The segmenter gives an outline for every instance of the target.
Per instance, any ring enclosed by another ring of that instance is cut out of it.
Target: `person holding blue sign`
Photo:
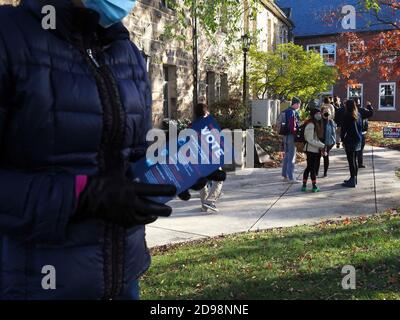
[[[146,135],[151,128],[152,92],[142,53],[130,39],[128,31],[120,21],[134,9],[136,0],[24,0],[18,7],[0,6],[0,300],[94,299],[139,299],[139,279],[148,269],[151,261],[145,238],[145,225],[153,222],[160,216],[169,216],[173,210],[167,204],[153,202],[150,197],[173,197],[177,192],[176,185],[137,183],[130,167],[139,159],[144,157],[147,148]],[[57,29],[42,29],[43,8],[48,5],[56,9]],[[54,289],[43,287],[45,265],[54,271]],[[197,185],[203,188],[207,181]]]

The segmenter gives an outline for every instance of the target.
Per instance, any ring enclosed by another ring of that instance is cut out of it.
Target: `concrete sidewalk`
[[[321,189],[321,193],[304,193],[300,192],[301,184],[291,185],[283,182],[281,176],[281,169],[260,169],[246,170],[240,175],[233,173],[229,174],[223,190],[223,195],[217,204],[220,211],[219,213],[204,213],[200,211],[200,200],[197,192],[193,192],[193,199],[188,202],[175,200],[170,203],[174,210],[172,216],[168,218],[161,218],[146,228],[148,245],[151,247],[161,245],[211,237],[223,234],[230,234],[239,232],[314,223],[329,219],[369,215],[390,208],[394,208],[400,205],[400,179],[395,176],[395,170],[400,167],[399,157],[400,153],[397,151],[367,146],[365,152],[365,164],[368,168],[359,170],[359,184],[357,189],[342,188],[341,184],[349,175],[346,157],[343,149],[332,149],[331,163],[327,178],[318,179],[318,184]],[[297,175],[301,176],[305,166],[297,166]],[[321,158],[321,171],[323,171],[323,162]]]

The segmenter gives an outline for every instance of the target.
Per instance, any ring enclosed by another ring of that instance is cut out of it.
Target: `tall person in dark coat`
[[[174,186],[145,185],[133,182],[132,162],[145,154],[147,133],[151,126],[151,90],[145,64],[140,51],[129,39],[129,32],[119,21],[133,9],[134,1],[24,0],[18,7],[0,6],[0,299],[138,299],[138,279],[150,266],[150,256],[145,240],[145,225],[171,213],[171,208],[147,200],[147,196],[167,195],[172,196],[177,192]],[[56,29],[42,28],[43,5],[52,5],[56,10]]]
[[[358,153],[361,149],[362,139],[362,118],[359,112],[355,101],[351,99],[346,102],[346,106],[345,111],[342,118],[341,137],[345,150],[347,158],[349,165],[350,175],[350,179],[344,182],[343,186],[348,187],[355,188],[357,184],[358,169],[358,165],[357,161]]]

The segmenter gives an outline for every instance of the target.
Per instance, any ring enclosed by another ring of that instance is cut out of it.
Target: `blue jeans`
[[[295,180],[295,170],[296,152],[295,139],[294,135],[290,134],[291,135],[284,136],[283,142],[284,146],[284,150],[285,154],[283,164],[282,172],[282,176],[287,178],[291,180]]]
[[[117,300],[140,300],[140,291],[139,280],[134,280],[136,281],[132,281],[125,289],[123,293],[119,296]]]

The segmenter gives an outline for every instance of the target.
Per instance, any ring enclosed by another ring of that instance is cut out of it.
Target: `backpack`
[[[305,152],[305,146],[306,142],[304,134],[307,123],[303,123],[303,124],[299,126],[298,130],[296,132],[295,137],[295,141],[297,152]]]
[[[298,143],[306,143],[304,134],[306,125],[308,123],[303,123],[303,124],[299,126],[298,130],[296,131],[295,138],[295,142]]]
[[[276,129],[279,135],[285,136],[289,134],[289,128],[287,118],[287,109],[280,113],[277,119],[276,125]]]

